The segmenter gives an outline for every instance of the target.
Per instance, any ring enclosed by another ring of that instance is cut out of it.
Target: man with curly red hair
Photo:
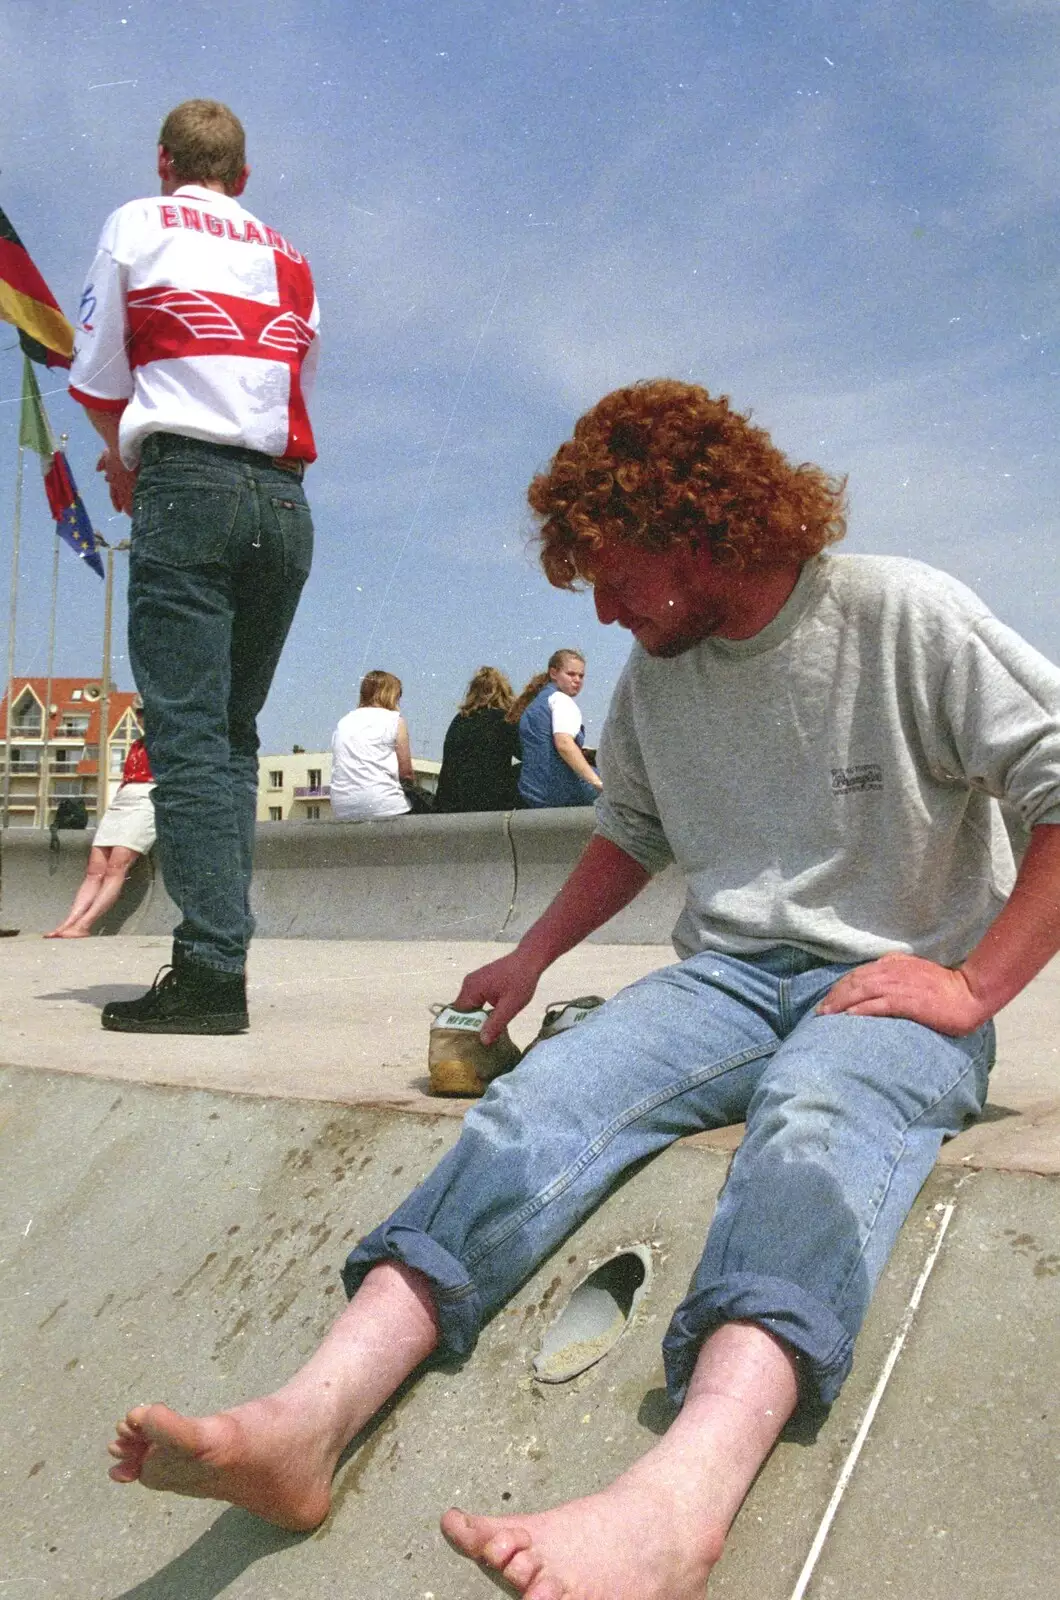
[[[313,1358],[280,1393],[207,1419],[184,1419],[162,1407],[136,1408],[119,1430],[112,1477],[230,1499],[289,1527],[312,1527],[328,1513],[330,1477],[342,1449],[397,1386],[430,1353],[467,1354],[484,1322],[631,1168],[682,1135],[743,1121],[748,1127],[718,1202],[699,1269],[663,1340],[668,1384],[678,1415],[664,1438],[610,1487],[542,1514],[486,1517],[447,1512],[445,1535],[530,1600],[699,1600],[743,1496],[797,1405],[828,1406],[842,1385],[873,1287],[942,1142],[982,1110],[993,1053],[993,1017],[1060,947],[1060,672],[1003,625],[961,584],[915,561],[827,553],[843,530],[843,485],[813,466],[792,466],[761,430],[695,385],[656,381],[616,391],[588,413],[529,492],[553,584],[591,583],[600,620],[626,626],[637,640],[612,702],[599,753],[604,786],[591,843],[555,901],[510,954],[468,976],[455,1006],[494,1005],[481,1036],[488,1044],[529,1001],[545,968],[625,906],[659,869],[675,861],[687,879],[687,903],[673,935],[678,958],[532,1051],[469,1111],[459,1143],[395,1214],[354,1248],[343,1272],[351,1302]],[[1011,804],[1033,833],[1017,877],[997,801]]]

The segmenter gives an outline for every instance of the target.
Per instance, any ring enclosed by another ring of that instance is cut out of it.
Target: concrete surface
[[[465,973],[506,952],[510,946],[485,942],[260,940],[253,945],[249,988],[252,1028],[245,1036],[211,1040],[177,1037],[146,1044],[139,1036],[103,1033],[97,1014],[105,1001],[140,994],[169,957],[169,939],[149,937],[55,941],[25,935],[0,942],[0,1063],[137,1081],[380,1106],[435,1115],[462,1115],[463,1103],[427,1098],[426,1046],[430,1002],[453,1000]],[[998,1018],[999,1051],[985,1120],[944,1147],[946,1164],[1044,1172],[1060,1171],[1060,958]],[[674,958],[667,946],[586,944],[563,958],[545,976],[538,997],[510,1030],[519,1045],[530,1043],[548,1002],[589,993],[607,995]],[[732,1150],[741,1130],[702,1136],[714,1148]]]
[[[99,1004],[141,990],[168,955],[168,941],[149,937],[55,943],[25,936],[0,942],[0,1245],[0,1386],[3,1426],[0,1596],[87,1600],[484,1600],[498,1589],[452,1554],[436,1532],[437,1512],[453,1499],[484,1510],[532,1508],[604,1482],[645,1448],[668,1421],[657,1345],[695,1263],[736,1133],[683,1142],[635,1175],[539,1272],[492,1323],[463,1371],[432,1370],[400,1395],[339,1468],[335,1514],[315,1536],[297,1540],[235,1510],[110,1484],[104,1446],[115,1419],[134,1401],[161,1397],[190,1410],[208,1410],[278,1382],[308,1353],[342,1301],[337,1270],[350,1243],[382,1217],[457,1136],[462,1105],[424,1095],[428,1002],[452,998],[463,971],[507,947],[485,944],[260,941],[252,956],[252,1032],[238,1039],[147,1039],[102,1033]],[[1000,1054],[987,1121],[953,1141],[914,1209],[870,1311],[851,1379],[817,1437],[796,1430],[775,1452],[743,1509],[711,1588],[712,1600],[789,1600],[900,1328],[910,1332],[805,1591],[808,1600],[927,1596],[934,1600],[1050,1599],[1057,1593],[1060,1309],[1060,1082],[1056,1073],[1060,969],[1055,963],[999,1020]],[[652,1277],[623,1335],[603,1360],[566,1385],[534,1382],[530,1364],[552,1322],[591,1266],[634,1243],[651,1252]],[[514,1034],[526,1043],[548,1001],[590,991],[606,994],[669,956],[657,946],[594,945],[563,958]],[[953,1215],[917,1312],[908,1309],[951,1205]]]

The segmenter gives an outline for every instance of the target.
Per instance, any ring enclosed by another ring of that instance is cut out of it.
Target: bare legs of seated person
[[[85,875],[67,917],[56,928],[45,934],[45,938],[79,938],[88,936],[94,923],[117,902],[122,892],[128,873],[139,857],[139,852],[124,846],[92,847]]]
[[[787,1346],[752,1322],[721,1325],[701,1347],[685,1404],[667,1433],[648,1453],[604,1491],[536,1514],[484,1517],[450,1509],[441,1520],[444,1534],[458,1550],[500,1574],[525,1600],[699,1600],[739,1505],[797,1402],[795,1361]],[[312,1530],[329,1514],[331,1480],[341,1452],[403,1381],[430,1355],[438,1342],[438,1327],[428,1282],[418,1272],[386,1262],[372,1269],[317,1351],[289,1383],[275,1393],[206,1418],[186,1418],[162,1405],[137,1406],[124,1419],[110,1448],[113,1480],[235,1503],[289,1530]]]

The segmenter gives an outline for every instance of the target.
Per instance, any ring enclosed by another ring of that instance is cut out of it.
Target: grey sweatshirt
[[[680,957],[706,948],[740,954],[785,942],[834,960],[859,961],[898,949],[953,966],[976,944],[1010,892],[1016,870],[997,800],[1004,797],[1027,826],[1060,822],[1060,671],[1002,623],[963,584],[921,563],[895,558],[826,554],[808,562],[791,597],[774,620],[749,640],[708,639],[676,659],[655,659],[635,644],[612,701],[598,753],[604,793],[597,807],[596,830],[654,874],[673,859],[687,877],[687,900],[672,937]]]

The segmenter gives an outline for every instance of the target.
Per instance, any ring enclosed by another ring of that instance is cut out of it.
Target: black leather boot
[[[160,969],[150,990],[136,1000],[108,1002],[102,1010],[102,1027],[111,1031],[163,1034],[184,1034],[207,1035],[240,1033],[249,1027],[245,974],[230,974],[205,966],[183,955],[173,966]]]

